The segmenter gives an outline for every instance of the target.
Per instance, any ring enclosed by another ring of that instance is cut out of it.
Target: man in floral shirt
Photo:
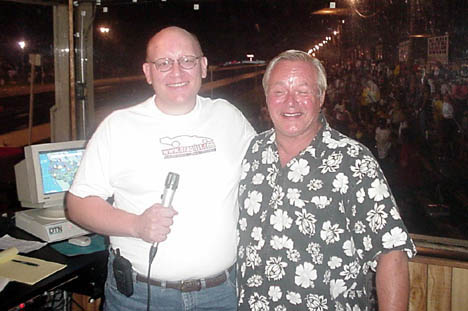
[[[240,201],[238,265],[239,310],[315,310],[371,310],[368,281],[371,271],[376,271],[376,284],[379,310],[407,310],[409,292],[408,259],[415,255],[415,248],[401,219],[395,202],[381,169],[369,150],[361,144],[330,128],[320,111],[324,101],[327,84],[324,68],[318,60],[301,51],[290,50],[282,53],[270,62],[263,79],[268,109],[275,128],[259,135],[252,141],[243,164],[243,174],[240,186]]]

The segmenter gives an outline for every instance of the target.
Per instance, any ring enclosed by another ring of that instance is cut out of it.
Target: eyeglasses
[[[176,60],[181,68],[187,70],[194,68],[197,63],[198,60],[204,56],[195,56],[185,55],[187,56],[182,56]],[[170,71],[173,67],[175,60],[170,58],[161,58],[154,61],[148,61],[146,62],[154,64],[157,70],[161,72],[165,72]]]

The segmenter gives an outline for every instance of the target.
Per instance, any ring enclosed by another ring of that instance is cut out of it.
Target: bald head
[[[196,98],[202,83],[202,79],[206,77],[208,61],[206,57],[203,56],[198,39],[191,33],[179,27],[167,27],[157,33],[149,40],[146,51],[146,61],[142,66],[142,68],[148,84],[152,85],[156,96],[155,101],[158,108],[165,113],[173,115],[185,114],[192,110],[196,103]],[[158,64],[162,62],[170,65],[166,69],[161,71]],[[186,62],[182,64],[187,58],[191,59],[190,63]]]
[[[146,59],[150,61],[153,54],[154,50],[158,47],[159,43],[170,38],[174,36],[185,38],[192,44],[193,48],[197,55],[203,55],[202,49],[198,39],[195,35],[189,32],[182,28],[175,26],[171,26],[163,29],[157,33],[148,41],[146,49]]]

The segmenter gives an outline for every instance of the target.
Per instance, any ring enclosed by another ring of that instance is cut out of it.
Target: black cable
[[[151,293],[150,281],[151,271],[151,266],[154,259],[156,255],[158,248],[158,243],[156,243],[151,246],[151,248],[149,254],[148,272],[147,275],[147,311],[150,311]]]

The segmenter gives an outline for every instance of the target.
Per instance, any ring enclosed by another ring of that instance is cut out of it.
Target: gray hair
[[[303,51],[295,50],[288,50],[281,53],[271,60],[266,69],[262,82],[263,87],[266,95],[268,88],[268,83],[270,78],[271,72],[278,63],[285,60],[292,61],[300,61],[311,64],[315,68],[317,73],[317,77],[319,96],[322,96],[326,91],[327,87],[327,83],[326,72],[323,66],[319,60],[311,56],[307,53]]]

